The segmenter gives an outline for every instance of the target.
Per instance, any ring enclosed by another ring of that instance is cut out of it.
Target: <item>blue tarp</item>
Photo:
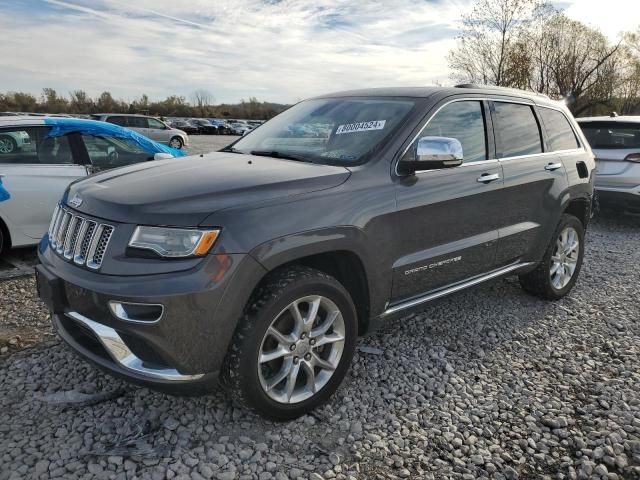
[[[10,199],[11,197],[9,193],[3,185],[2,181],[2,177],[0,177],[0,202]]]
[[[47,136],[52,137],[56,137],[65,135],[71,133],[79,133],[96,136],[114,137],[129,140],[151,154],[160,153],[167,153],[177,157],[187,156],[185,152],[156,142],[134,131],[106,122],[91,120],[68,118],[49,117],[44,119],[45,124],[53,127]]]

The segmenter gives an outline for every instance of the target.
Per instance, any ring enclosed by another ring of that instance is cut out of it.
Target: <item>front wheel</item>
[[[535,270],[519,277],[522,287],[528,292],[545,299],[552,300],[557,300],[565,296],[573,287],[577,279],[582,264],[584,253],[584,228],[581,222],[572,215],[564,214],[556,230],[541,262]]]
[[[15,140],[9,136],[0,136],[0,154],[9,154],[14,153],[17,149],[17,144]]]
[[[175,136],[177,137],[172,137],[169,143],[169,146],[173,148],[180,149],[183,147],[183,140],[179,137]]]
[[[325,402],[339,386],[347,372],[354,352],[357,333],[357,319],[354,305],[347,291],[335,278],[317,270],[299,266],[276,273],[255,292],[235,333],[221,373],[222,383],[237,402],[254,410],[261,415],[276,420],[286,420],[298,417]]]

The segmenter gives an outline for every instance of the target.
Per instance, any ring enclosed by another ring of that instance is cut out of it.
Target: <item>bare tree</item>
[[[198,89],[192,93],[191,97],[192,103],[197,109],[202,117],[205,117],[210,109],[214,102],[214,98],[212,94],[208,91],[204,89]]]
[[[515,86],[522,83],[523,63],[524,46],[521,41],[528,27],[541,12],[546,11],[540,8],[545,4],[538,0],[478,0],[471,14],[462,17],[463,31],[458,40],[458,46],[449,54],[449,63],[454,72],[455,79],[459,81],[506,86]]]

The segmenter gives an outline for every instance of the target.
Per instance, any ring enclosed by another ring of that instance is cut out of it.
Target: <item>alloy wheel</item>
[[[5,138],[0,138],[0,153],[4,154],[8,154],[13,152],[14,148],[14,145],[11,139]]]
[[[182,147],[182,143],[179,139],[175,138],[171,140],[169,145],[173,148],[179,149]]]
[[[576,230],[571,226],[567,226],[561,231],[556,243],[555,249],[551,258],[550,277],[553,287],[558,290],[563,289],[572,279],[577,266],[580,250],[579,236]]]
[[[261,387],[269,398],[279,403],[293,404],[308,400],[324,387],[333,375],[340,362],[344,350],[345,340],[345,323],[341,312],[334,302],[324,296],[312,295],[295,300],[277,315],[267,330],[262,340],[258,355],[257,366]]]

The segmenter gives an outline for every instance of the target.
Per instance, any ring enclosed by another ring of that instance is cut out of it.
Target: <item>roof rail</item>
[[[489,85],[481,84],[466,83],[462,84],[454,85],[454,88],[484,89],[499,90],[503,90],[508,92],[519,93],[525,93],[542,97],[549,98],[549,96],[545,94],[537,92],[507,87]]]

